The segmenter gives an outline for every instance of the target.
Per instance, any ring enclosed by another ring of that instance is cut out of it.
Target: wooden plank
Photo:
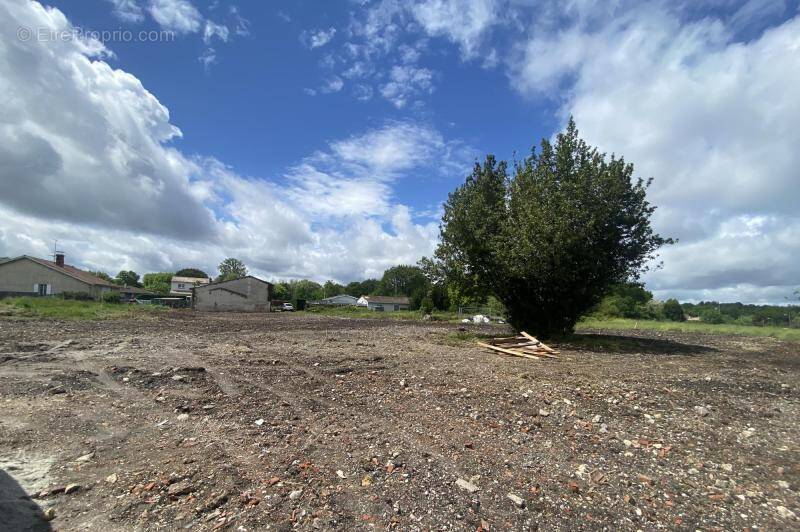
[[[539,360],[539,358],[535,356],[502,348],[487,343],[481,342],[477,342],[477,344],[483,347],[514,356],[526,358],[530,359]]]
[[[523,331],[521,331],[520,334],[525,337],[541,346],[542,348],[551,353],[557,353],[557,351],[551,348],[538,340],[534,337]]]
[[[538,356],[555,359],[556,359],[560,358],[552,354],[547,352],[539,351],[533,351],[529,349],[521,348],[529,352]]]

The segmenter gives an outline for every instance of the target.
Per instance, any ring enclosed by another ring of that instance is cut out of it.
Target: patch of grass
[[[154,314],[165,310],[165,308],[157,305],[114,304],[94,301],[86,301],[66,300],[48,297],[20,297],[0,300],[0,316],[5,316],[13,318],[35,318],[79,320],[118,319],[122,318],[133,319]]]
[[[706,333],[722,335],[735,335],[759,337],[770,337],[783,340],[794,341],[800,341],[800,329],[796,329],[766,326],[762,327],[732,324],[713,324],[698,322],[668,322],[614,318],[608,319],[586,318],[578,323],[576,330],[598,329],[617,330],[631,330],[640,329],[662,331],[666,332],[673,331],[693,333]]]

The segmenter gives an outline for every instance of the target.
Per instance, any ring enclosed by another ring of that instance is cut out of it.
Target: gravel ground
[[[197,529],[202,530],[326,529],[473,530],[798,529],[800,512],[800,346],[772,339],[635,331],[623,335],[593,331],[560,346],[560,360],[517,359],[483,351],[454,324],[349,319],[285,314],[265,315],[171,313],[137,321],[72,322],[0,320],[0,529],[121,530]],[[506,334],[502,327],[469,325],[470,333]]]

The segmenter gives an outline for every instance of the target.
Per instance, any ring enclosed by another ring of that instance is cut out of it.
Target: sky
[[[658,208],[652,220],[658,233],[679,240],[660,252],[661,268],[648,272],[643,280],[657,298],[783,303],[800,284],[800,16],[797,0],[588,1],[584,0],[296,0],[261,2],[241,0],[0,0],[0,256],[51,256],[55,240],[71,264],[91,270],[151,272],[197,267],[212,274],[224,257],[240,257],[253,274],[269,280],[299,278],[345,282],[379,276],[389,266],[415,263],[435,250],[443,201],[487,153],[506,160],[522,159],[541,138],[553,138],[573,115],[584,140],[635,165],[637,176],[655,178],[647,196]]]

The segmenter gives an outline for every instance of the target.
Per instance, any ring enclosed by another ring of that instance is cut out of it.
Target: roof
[[[355,300],[359,299],[355,297],[347,294],[339,294],[337,295],[324,298],[319,301],[329,301],[334,300],[338,298],[346,298]]]
[[[207,278],[184,277],[178,276],[174,276],[170,279],[174,282],[187,283],[196,283],[207,284],[211,282],[211,280]]]
[[[117,285],[115,288],[122,292],[136,294],[150,294],[154,295],[154,292],[152,292],[143,288],[138,287],[122,286]]]
[[[118,288],[120,286],[95,276],[90,273],[70,265],[59,266],[54,262],[25,255],[23,255],[5,262],[13,262],[19,260],[26,259],[74,278],[89,285],[98,286],[104,286]]]
[[[366,295],[368,296],[361,296],[369,302],[381,304],[393,304],[410,305],[410,298],[403,296],[388,296]]]
[[[269,286],[273,286],[273,284],[258,278],[251,275],[248,275],[243,277],[235,279],[219,281],[210,282],[202,286],[197,287],[193,287],[192,290],[199,288],[204,289],[208,287],[212,287],[245,279],[252,279],[267,285]]]

